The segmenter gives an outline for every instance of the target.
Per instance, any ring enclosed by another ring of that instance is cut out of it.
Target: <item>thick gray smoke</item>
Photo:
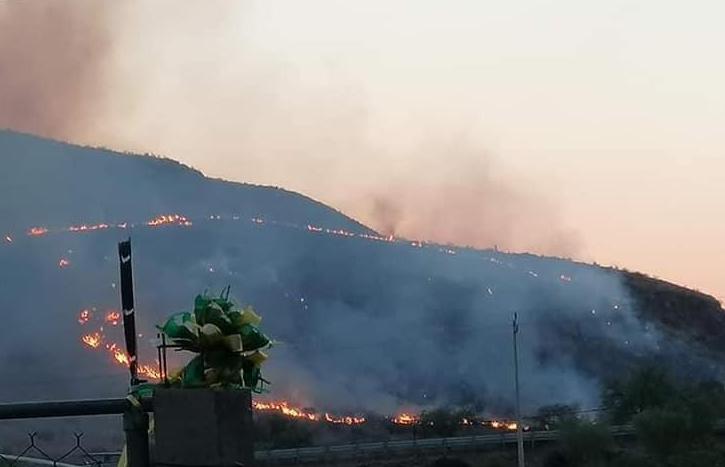
[[[503,250],[532,252],[563,257],[575,257],[581,251],[582,241],[575,230],[566,228],[553,198],[539,191],[534,181],[504,175],[498,163],[471,138],[463,134],[443,141],[430,141],[416,153],[416,165],[414,169],[393,167],[385,182],[375,186],[354,202],[359,203],[355,210],[367,223],[385,234],[417,238],[443,243],[449,242],[481,248],[498,247]]]
[[[476,115],[459,114],[436,118],[436,113],[414,116],[403,127],[382,125],[388,115],[405,110],[392,103],[379,103],[367,95],[367,83],[342,65],[318,68],[284,58],[258,45],[250,32],[264,24],[264,18],[255,16],[254,8],[214,0],[202,4],[170,2],[115,4],[110,2],[57,0],[53,2],[12,1],[0,3],[0,126],[75,142],[172,155],[212,174],[236,180],[282,186],[311,195],[386,233],[441,242],[570,256],[580,252],[579,238],[563,226],[554,198],[548,200],[530,180],[518,180],[502,172],[485,149],[486,141],[467,131]]]
[[[0,128],[9,128],[64,139],[82,138],[87,127],[94,119],[102,116],[107,100],[103,87],[113,39],[109,29],[112,9],[109,3],[86,0],[68,2],[18,1],[0,2]]]
[[[296,240],[281,242],[275,236],[280,257],[260,268],[244,269],[255,259],[230,258],[225,249],[200,262],[199,269],[211,266],[221,278],[238,277],[233,287],[241,301],[256,304],[264,316],[266,329],[283,343],[272,350],[267,373],[273,383],[271,395],[315,407],[393,413],[403,408],[418,409],[441,406],[472,406],[492,414],[510,413],[512,408],[513,366],[511,317],[515,311],[520,315],[520,344],[524,407],[528,414],[545,404],[571,403],[590,408],[598,405],[602,381],[619,376],[662,351],[658,326],[641,321],[635,304],[617,272],[558,261],[486,251],[460,250],[454,256],[436,247],[420,249],[409,245],[359,244],[355,241],[306,241],[298,247]],[[280,300],[264,299],[269,290],[279,290]],[[220,289],[223,279],[208,284]]]
[[[519,337],[524,409],[531,414],[540,406],[555,403],[569,403],[591,408],[597,406],[603,380],[644,356],[659,353],[659,333],[637,319],[635,307],[616,274],[598,270],[578,269],[574,285],[562,281],[559,268],[543,264],[530,272],[500,256],[501,264],[491,262],[492,267],[476,268],[475,261],[491,261],[485,255],[471,254],[470,263],[455,271],[431,257],[419,261],[409,257],[407,267],[427,270],[414,280],[394,284],[383,278],[376,279],[378,267],[391,268],[390,264],[370,267],[361,263],[344,272],[340,282],[363,283],[385,296],[381,301],[360,290],[360,301],[331,298],[316,300],[300,296],[299,310],[306,324],[289,342],[274,350],[269,369],[275,393],[297,397],[316,407],[355,408],[392,414],[404,407],[418,409],[442,406],[473,406],[493,414],[511,413],[513,398],[512,314],[517,311],[521,320]],[[613,363],[608,376],[597,352],[625,356],[625,362]],[[296,331],[293,326],[282,333],[285,337]],[[514,268],[515,272],[502,273],[499,269]],[[465,264],[467,259],[450,259]],[[396,289],[380,291],[389,286]]]

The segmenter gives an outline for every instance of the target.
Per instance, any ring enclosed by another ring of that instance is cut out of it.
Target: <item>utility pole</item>
[[[518,467],[525,467],[523,436],[523,431],[520,408],[519,374],[518,367],[518,359],[517,336],[519,329],[518,318],[518,314],[514,312],[513,321],[513,341],[514,359],[515,381],[516,414],[517,445],[518,457]]]

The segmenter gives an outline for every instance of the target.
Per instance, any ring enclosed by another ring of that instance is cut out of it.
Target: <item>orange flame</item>
[[[261,411],[274,411],[279,412],[290,417],[305,419],[313,421],[319,420],[320,416],[316,413],[307,411],[299,408],[290,407],[286,401],[274,402],[261,402],[257,401],[252,404],[254,408]]]
[[[117,326],[118,325],[121,318],[121,316],[120,312],[111,310],[107,313],[105,317],[105,322],[113,326]]]
[[[32,227],[27,231],[27,235],[32,236],[40,236],[44,235],[48,233],[48,229],[44,227]]]
[[[171,214],[169,215],[161,215],[151,220],[146,223],[147,226],[155,227],[165,225],[173,225],[190,226],[193,224],[186,217],[181,215],[175,214]]]
[[[78,320],[79,324],[83,325],[87,323],[91,318],[91,314],[90,310],[86,309],[83,309],[79,314]]]
[[[138,365],[138,371],[139,375],[144,376],[150,379],[159,380],[161,379],[161,374],[158,369],[146,364]]]
[[[291,418],[297,418],[312,421],[323,421],[334,424],[357,425],[366,423],[367,419],[363,417],[351,416],[338,416],[328,413],[321,414],[307,409],[293,407],[286,401],[253,401],[253,408],[259,411],[271,411],[280,413]]]
[[[367,421],[365,417],[345,416],[340,417],[336,417],[328,413],[325,413],[324,417],[327,422],[334,424],[339,424],[350,425],[348,426],[363,424]]]
[[[82,232],[100,230],[109,228],[108,224],[101,223],[101,224],[86,225],[86,224],[75,226],[71,226],[66,229],[70,232]]]
[[[517,423],[515,422],[503,422],[495,420],[491,420],[493,421],[490,421],[490,426],[495,429],[501,429],[505,430],[516,431],[517,429]]]
[[[112,354],[115,360],[119,363],[123,365],[128,366],[129,364],[129,358],[127,354],[123,351],[117,348],[113,350],[112,349]]]
[[[414,425],[419,423],[419,417],[415,415],[407,413],[401,413],[395,417],[391,420],[394,424],[401,425]]]
[[[98,332],[93,333],[82,336],[82,342],[89,347],[94,349],[99,347],[102,341],[102,335]]]
[[[115,342],[111,344],[106,344],[105,348],[113,356],[113,361],[128,368],[130,365],[130,359],[127,353],[120,348]],[[150,379],[158,380],[161,379],[161,375],[158,369],[148,364],[140,364],[137,368],[139,375],[144,376]]]

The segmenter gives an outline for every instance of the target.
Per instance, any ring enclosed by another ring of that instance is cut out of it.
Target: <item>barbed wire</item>
[[[74,443],[72,447],[59,456],[55,457],[51,456],[48,451],[38,444],[38,432],[30,432],[28,435],[28,445],[17,455],[6,454],[0,453],[0,467],[20,467],[26,465],[31,458],[37,463],[55,467],[67,467],[75,465],[83,465],[100,467],[104,464],[95,457],[83,446],[82,442],[84,434],[78,432],[74,433]],[[64,461],[76,460],[77,464],[72,464]]]

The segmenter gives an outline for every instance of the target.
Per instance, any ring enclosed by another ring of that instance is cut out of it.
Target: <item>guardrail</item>
[[[148,467],[150,462],[148,440],[148,412],[153,411],[152,399],[117,398],[111,399],[34,402],[6,404],[0,404],[0,420],[105,415],[123,415],[123,428],[125,432],[129,467]],[[56,467],[63,467],[61,461],[68,459],[72,454],[80,454],[84,464],[102,465],[103,461],[98,459],[82,447],[81,442],[82,434],[76,434],[76,445],[61,457],[52,458],[35,442],[36,433],[29,433],[30,445],[18,456],[0,455],[0,467],[18,467],[28,465],[42,465],[47,462]],[[29,458],[27,454],[39,455],[41,458]]]
[[[516,433],[502,433],[496,434],[471,436],[394,441],[300,448],[263,451],[256,451],[255,458],[259,461],[268,464],[291,462],[300,463],[320,461],[332,458],[349,458],[371,456],[379,454],[385,454],[390,456],[426,451],[439,451],[443,453],[453,452],[470,451],[494,445],[502,445],[515,444],[517,440]],[[533,445],[538,442],[551,442],[559,439],[561,432],[554,430],[549,431],[531,431],[524,434],[524,441]],[[634,435],[634,428],[630,425],[611,427],[611,434],[617,437]]]
[[[443,453],[472,451],[483,448],[498,445],[503,446],[516,443],[516,433],[496,433],[484,435],[388,441],[322,446],[269,450],[259,450],[255,452],[255,458],[262,465],[311,463],[329,461],[337,459],[353,459],[363,457],[373,457],[379,455],[392,456],[399,456],[414,453]],[[532,446],[540,442],[550,442],[558,440],[561,432],[554,430],[548,431],[532,431],[524,433],[524,441]],[[106,465],[114,464],[120,456],[120,452],[98,452],[92,454]],[[610,431],[614,437],[632,436],[634,432],[633,426],[629,425],[611,427]]]
[[[116,398],[114,399],[102,399],[59,401],[30,402],[20,403],[0,404],[0,420],[11,419],[44,418],[122,414],[132,407],[131,401],[126,398]],[[153,412],[152,399],[141,399],[139,403],[145,412]]]

